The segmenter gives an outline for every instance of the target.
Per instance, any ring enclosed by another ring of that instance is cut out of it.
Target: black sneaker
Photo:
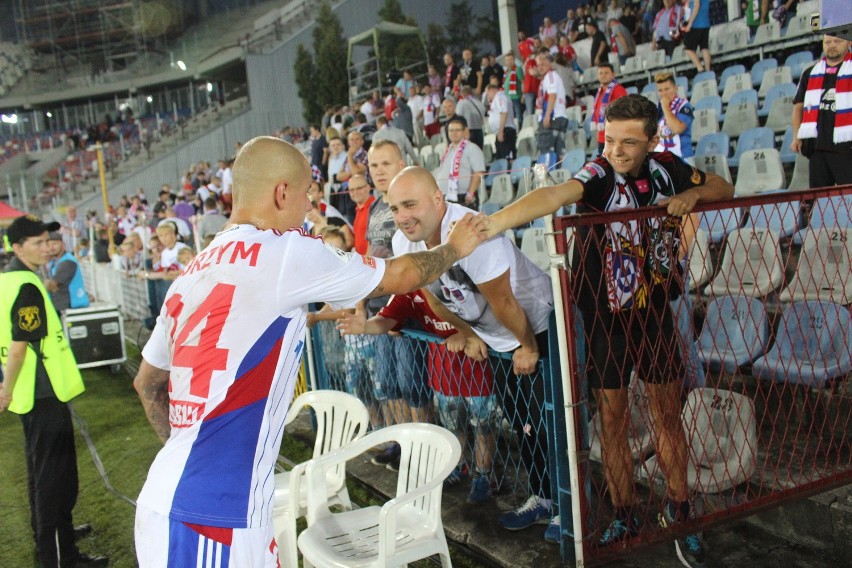
[[[85,537],[89,535],[93,530],[92,526],[88,523],[80,525],[74,527],[74,540],[78,541]]]
[[[395,462],[397,465],[397,471],[400,458],[401,448],[399,444],[394,443],[380,453],[374,456],[371,460],[372,464],[380,466],[386,466]]]
[[[74,565],[78,567],[97,568],[105,567],[109,565],[109,557],[98,555],[92,555],[80,552],[78,554]]]

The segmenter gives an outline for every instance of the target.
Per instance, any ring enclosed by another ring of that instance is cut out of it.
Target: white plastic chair
[[[522,237],[520,250],[526,256],[539,268],[544,271],[548,271],[550,266],[550,257],[547,249],[546,232],[545,228],[535,227],[531,227],[524,232]]]
[[[711,276],[713,267],[710,252],[709,235],[704,229],[698,228],[689,249],[688,255],[689,261],[688,269],[689,273],[689,287],[690,291],[699,288],[708,282]]]
[[[753,401],[745,395],[720,389],[701,388],[690,391],[682,415],[689,450],[689,463],[687,467],[687,484],[691,490],[707,494],[724,492],[748,480],[755,474],[757,454],[757,436],[756,421]],[[662,472],[657,463],[657,459],[655,455],[646,461],[641,475],[663,484]]]
[[[338,450],[308,463],[306,473],[308,480],[308,526],[299,536],[298,545],[303,557],[304,566],[376,568],[397,567],[438,553],[444,568],[452,566],[441,517],[441,506],[443,482],[457,464],[461,456],[461,447],[455,435],[446,429],[426,423],[407,423],[390,426],[374,432]],[[400,466],[395,497],[383,505],[335,513],[330,512],[325,486],[328,473],[377,445],[395,441],[401,446]]]
[[[754,297],[764,296],[781,286],[784,274],[777,232],[767,229],[738,229],[729,234],[722,262],[717,274],[704,291],[709,295],[732,295],[741,294]]]
[[[331,390],[305,392],[293,402],[285,422],[285,427],[297,417],[302,407],[310,406],[316,414],[317,428],[313,457],[317,458],[365,436],[369,421],[369,414],[365,405],[356,397],[343,392]],[[308,489],[303,479],[308,461],[295,466],[291,471],[275,474],[275,497],[273,515],[276,539],[279,547],[279,560],[283,566],[297,566],[296,519],[307,514],[308,498]],[[345,464],[327,471],[324,491],[329,502],[351,509],[351,504],[345,482]]]
[[[795,274],[790,283],[780,294],[780,300],[787,301],[820,300],[845,305],[852,303],[852,228],[842,228],[833,227],[806,230],[802,248]]]

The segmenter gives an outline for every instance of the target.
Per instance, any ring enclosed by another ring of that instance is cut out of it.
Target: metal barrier
[[[852,186],[802,192],[783,192],[698,206],[699,230],[694,240],[660,208],[556,218],[556,261],[571,250],[574,260],[560,272],[563,305],[583,305],[582,323],[576,310],[565,310],[564,366],[565,407],[568,461],[558,473],[563,558],[582,564],[605,560],[649,544],[698,532],[724,520],[748,514],[852,481],[850,374],[852,370],[852,326],[849,307],[852,299]],[[677,498],[684,486],[692,511],[662,529],[657,520],[669,495]],[[615,543],[601,542],[614,517],[628,511],[627,536]],[[694,308],[684,333],[679,327],[673,300],[681,289]],[[603,269],[596,281],[588,268],[604,249],[612,270]],[[601,380],[606,389],[625,383],[623,400],[597,393]],[[682,239],[691,241],[685,271],[676,269]],[[574,346],[586,343],[590,355],[584,356]],[[691,362],[697,355],[702,373]],[[674,394],[664,383],[673,380]]]
[[[149,284],[165,282],[167,290],[169,282],[163,281],[147,281],[114,269],[111,264],[102,264],[92,263],[88,260],[80,260],[80,266],[84,281],[85,289],[98,300],[109,303],[118,305],[123,314],[143,321],[151,315],[149,304]]]

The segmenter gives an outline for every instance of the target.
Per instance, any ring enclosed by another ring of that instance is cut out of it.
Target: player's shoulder
[[[584,183],[590,183],[596,180],[603,180],[609,177],[612,173],[612,168],[608,161],[601,156],[585,164],[573,178]]]

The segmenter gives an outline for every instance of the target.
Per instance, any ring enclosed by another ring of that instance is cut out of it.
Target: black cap
[[[15,219],[7,229],[7,234],[10,244],[19,244],[28,238],[42,235],[45,232],[54,231],[58,231],[61,226],[57,221],[46,223],[34,215],[25,215]]]

